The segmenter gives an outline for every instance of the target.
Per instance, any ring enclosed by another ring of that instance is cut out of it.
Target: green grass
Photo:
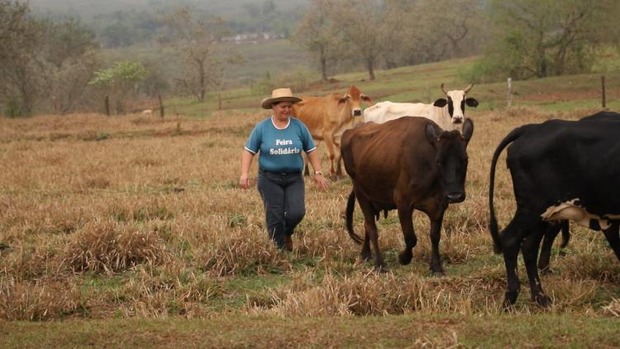
[[[145,320],[133,319],[117,319],[90,321],[70,321],[41,323],[19,322],[0,322],[4,348],[76,347],[113,348],[145,347],[154,348],[187,347],[216,348],[406,348],[414,347],[509,348],[541,347],[548,348],[611,348],[620,346],[620,333],[617,329],[618,323],[607,319],[582,319],[553,314],[523,315],[482,315],[474,318],[455,314],[447,315],[411,314],[396,316],[337,318],[286,318],[271,316],[223,315],[212,318],[190,320],[178,318]]]
[[[440,86],[443,82],[447,89],[462,89],[470,83],[467,79],[468,72],[476,61],[475,57],[455,60],[424,64],[387,70],[376,70],[376,81],[368,81],[366,72],[358,72],[338,75],[333,77],[337,82],[315,85],[308,89],[294,92],[299,95],[322,95],[333,92],[344,92],[349,84],[353,84],[357,86],[375,102],[388,100],[395,102],[420,102],[429,103],[442,96]],[[543,111],[561,112],[582,108],[590,109],[602,107],[601,76],[605,75],[606,93],[606,107],[611,110],[620,109],[620,71],[606,68],[604,72],[547,78],[538,80],[512,81],[512,106],[536,107]],[[217,111],[220,105],[224,114],[228,110],[246,111],[259,110],[257,103],[269,93],[254,91],[250,85],[231,89],[223,92],[209,94],[205,103],[180,98],[169,100],[166,104],[177,114],[200,117],[208,116]],[[508,85],[504,82],[477,84],[469,94],[480,101],[479,111],[485,111],[506,109]]]

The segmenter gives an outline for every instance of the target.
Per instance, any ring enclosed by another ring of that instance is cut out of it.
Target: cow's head
[[[465,105],[472,107],[477,107],[478,102],[475,98],[467,97],[466,96],[473,86],[472,83],[463,90],[455,90],[447,91],[444,89],[444,85],[442,82],[441,87],[442,92],[446,95],[446,98],[440,98],[435,101],[433,105],[436,107],[442,108],[448,105],[448,112],[451,118],[451,122],[455,124],[461,124],[465,119]]]
[[[474,128],[471,119],[466,119],[463,125],[462,133],[456,130],[450,131],[444,131],[438,128],[433,123],[429,123],[426,127],[426,135],[428,140],[435,145],[436,153],[436,163],[439,168],[439,172],[441,183],[443,187],[444,196],[448,203],[458,203],[464,201],[466,196],[465,191],[465,182],[468,163],[468,156],[466,150],[468,143],[472,136]]]
[[[361,93],[361,91],[355,86],[351,85],[348,90],[343,97],[340,97],[339,104],[344,105],[348,105],[350,108],[352,117],[358,117],[362,115],[361,103],[363,101],[369,104],[373,104],[371,98]]]

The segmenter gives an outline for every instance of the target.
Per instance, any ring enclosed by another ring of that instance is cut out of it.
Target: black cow
[[[520,284],[516,273],[519,248],[522,252],[530,284],[532,297],[539,305],[547,306],[552,300],[544,294],[536,266],[536,261],[541,240],[545,234],[554,229],[553,225],[571,220],[594,230],[602,230],[619,260],[620,258],[620,243],[617,231],[617,225],[620,218],[620,186],[616,186],[620,173],[620,144],[617,140],[620,130],[620,122],[603,120],[589,121],[585,120],[575,121],[550,120],[543,123],[525,125],[513,130],[500,142],[493,156],[490,173],[489,198],[490,220],[489,226],[496,253],[503,252],[508,284],[503,306],[508,307],[516,302],[520,289]],[[496,163],[501,153],[507,147],[507,163],[511,174],[517,207],[515,215],[507,227],[499,234],[493,203],[494,180]]]
[[[545,235],[542,242],[540,254],[538,261],[538,267],[541,272],[545,273],[550,272],[550,258],[552,245],[559,232],[562,231],[563,242],[562,240],[560,255],[564,254],[563,250],[567,245],[570,239],[569,222],[570,221],[566,220],[551,226]],[[620,122],[620,114],[613,112],[607,112],[603,111],[592,115],[581,118],[580,121],[611,121]],[[615,234],[619,234],[619,224],[612,224]]]
[[[365,123],[345,132],[342,137],[342,156],[346,170],[353,182],[353,188],[348,200],[346,212],[346,222],[348,233],[354,241],[360,244],[362,240],[353,230],[352,218],[356,197],[364,214],[365,226],[365,236],[361,254],[363,259],[370,259],[372,255],[370,248],[371,242],[375,258],[375,268],[380,270],[385,266],[378,244],[378,233],[375,221],[381,212],[397,209],[406,247],[399,255],[399,262],[404,265],[409,264],[413,256],[412,251],[417,242],[414,230],[412,216],[415,208],[425,212],[431,221],[431,229],[432,253],[430,263],[430,268],[434,274],[443,274],[439,253],[439,243],[443,217],[448,204],[462,202],[465,198],[464,186],[468,161],[466,148],[473,133],[473,123],[470,119],[465,121],[462,134],[458,131],[444,131],[432,121],[425,118],[415,117],[407,117],[390,121],[383,124]]]

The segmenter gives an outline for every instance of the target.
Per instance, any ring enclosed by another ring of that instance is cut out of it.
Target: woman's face
[[[275,116],[282,119],[287,118],[290,116],[292,109],[292,103],[288,102],[280,102],[276,104],[271,105],[274,112],[274,116]]]

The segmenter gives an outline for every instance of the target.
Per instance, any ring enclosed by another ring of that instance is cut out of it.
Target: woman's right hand
[[[245,175],[241,175],[239,180],[239,184],[242,189],[247,189],[250,187],[250,183],[248,175],[247,174]]]

